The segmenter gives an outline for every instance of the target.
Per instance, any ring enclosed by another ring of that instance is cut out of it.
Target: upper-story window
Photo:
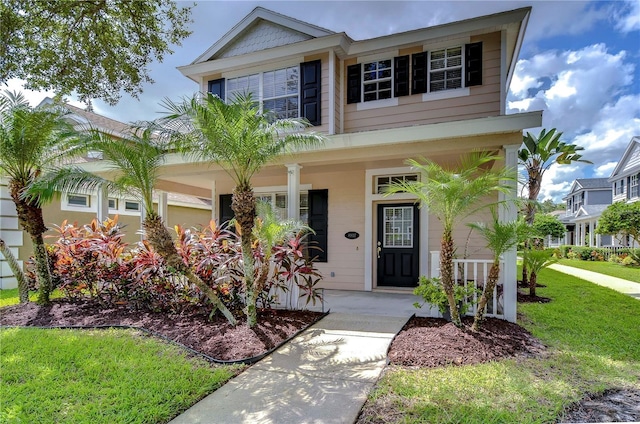
[[[364,102],[383,99],[388,99],[392,97],[392,59],[389,59],[365,63],[363,67],[363,82]]]
[[[252,98],[259,102],[264,111],[272,111],[278,119],[287,118],[296,118],[300,116],[298,97],[299,89],[299,70],[298,66],[294,66],[286,68],[245,76],[227,79],[226,99],[231,100],[235,99],[239,94],[251,94]]]
[[[429,64],[430,70],[429,75],[430,85],[430,91],[432,92],[444,90],[462,88],[462,46],[444,49],[430,52],[430,59]]]
[[[272,111],[278,119],[304,117],[313,125],[321,125],[321,70],[322,64],[320,60],[315,60],[298,65],[231,78],[220,78],[208,82],[208,91],[224,100],[233,100],[240,94],[251,94],[264,111]]]
[[[629,179],[629,198],[633,198],[638,197],[640,196],[639,183],[639,178],[640,174],[635,174],[637,175],[631,175]]]
[[[347,67],[347,103],[369,102],[422,93],[433,93],[469,87],[482,84],[482,42],[473,43],[431,50],[409,55],[366,61]]]

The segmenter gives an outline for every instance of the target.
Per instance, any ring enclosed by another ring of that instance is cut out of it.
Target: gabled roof
[[[72,113],[67,118],[80,125],[90,125],[95,128],[106,131],[116,136],[123,137],[130,132],[131,127],[128,125],[116,120],[83,109],[69,104],[64,104],[64,107]],[[47,97],[39,104],[42,105],[53,104],[53,99]]]
[[[633,136],[624,153],[608,179],[610,183],[616,180],[621,175],[623,175],[630,171],[633,172],[640,169],[640,136]]]
[[[201,82],[199,78],[215,73],[228,71],[236,68],[271,62],[276,63],[286,58],[324,52],[332,50],[338,58],[344,59],[386,51],[394,48],[415,46],[425,42],[444,40],[465,35],[478,35],[490,32],[503,31],[505,35],[505,50],[507,65],[505,74],[508,87],[512,77],[532,7],[527,7],[440,25],[358,41],[354,41],[343,32],[337,33],[258,7],[189,65],[177,67],[181,73],[197,82]]]
[[[576,179],[572,184],[569,193],[562,200],[569,198],[568,197],[582,190],[611,190],[612,188],[608,178],[584,178],[582,179]]]
[[[574,220],[578,220],[581,218],[595,218],[599,217],[602,213],[609,205],[584,205],[576,212]]]
[[[274,26],[281,28],[280,39],[270,43],[270,47],[289,44],[293,42],[306,40],[334,34],[334,32],[260,7],[256,7],[253,11],[237,24],[219,40],[191,63],[194,64],[208,61],[216,58],[219,54],[243,38],[251,38],[249,33],[254,32],[260,32],[257,28],[261,25],[266,25],[274,29]],[[242,49],[238,54],[248,53],[252,49]],[[264,34],[257,34],[260,38]]]

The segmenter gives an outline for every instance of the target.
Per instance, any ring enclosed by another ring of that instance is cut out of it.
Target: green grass
[[[236,368],[213,366],[201,359],[189,358],[178,348],[131,330],[56,330],[5,328],[0,331],[0,398],[0,423],[56,423],[65,422],[99,424],[104,423],[153,423],[166,422],[227,381],[235,372]]]
[[[555,422],[565,408],[588,393],[596,393],[612,387],[634,387],[640,389],[640,344],[638,337],[640,325],[640,304],[635,299],[552,270],[542,270],[538,280],[549,287],[538,289],[539,295],[553,298],[549,304],[519,304],[523,325],[549,347],[546,357],[503,361],[473,366],[422,369],[394,368],[384,376],[370,396],[370,401],[395,414],[395,422],[408,423],[540,423]]]
[[[564,265],[570,266],[603,274],[616,277],[635,282],[640,283],[640,267],[632,267],[614,263],[602,261],[586,261],[578,260],[562,259],[557,263]]]
[[[0,307],[14,305],[19,303],[19,296],[18,289],[16,288],[14,289],[0,289]],[[58,290],[54,290],[50,296],[51,300],[62,296],[62,292]],[[37,298],[37,292],[30,292],[29,296],[30,300],[35,302]]]

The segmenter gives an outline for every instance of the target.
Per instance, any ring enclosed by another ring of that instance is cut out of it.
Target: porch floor
[[[405,293],[397,293],[385,291],[374,291],[370,292],[341,290],[324,289],[324,305],[318,303],[314,306],[310,305],[308,309],[315,311],[325,312],[330,310],[333,313],[342,313],[358,315],[368,315],[402,317],[409,317],[413,315],[422,316],[428,316],[430,308],[427,305],[419,309],[412,306],[416,302],[420,302],[421,298],[415,295],[410,290]]]

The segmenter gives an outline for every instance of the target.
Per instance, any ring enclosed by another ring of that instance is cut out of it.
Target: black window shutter
[[[312,125],[321,125],[321,60],[300,63],[301,86],[300,99],[302,117],[306,118]]]
[[[212,80],[208,82],[208,91],[212,94],[216,95],[221,98],[219,99],[225,100],[225,78],[220,78],[222,79]]]
[[[405,56],[401,56],[394,58],[394,96],[396,97],[409,95],[410,92],[409,87],[409,56],[407,55]]]
[[[412,55],[412,87],[411,94],[425,93],[427,92],[428,84],[428,52],[424,52],[418,53]]]
[[[234,213],[231,207],[232,201],[232,194],[224,194],[219,196],[219,210],[220,222],[217,224],[223,224],[229,221],[234,218]],[[235,228],[229,228],[232,230]]]
[[[347,67],[347,103],[359,103],[361,100],[361,64],[356,64]]]
[[[482,85],[482,42],[478,42],[465,45],[465,67],[466,71],[465,86],[469,87],[470,86]]]
[[[309,219],[308,226],[314,230],[315,234],[309,234],[310,247],[314,247],[310,250],[310,257],[316,257],[316,262],[327,262],[328,254],[327,250],[328,240],[328,189],[322,189],[320,190],[311,190],[308,192],[309,210]]]

